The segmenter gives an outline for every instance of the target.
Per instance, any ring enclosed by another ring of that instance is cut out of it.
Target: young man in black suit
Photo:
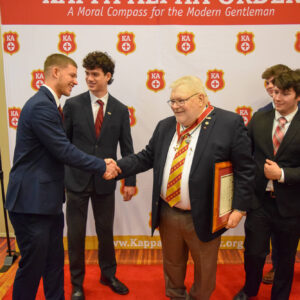
[[[114,97],[108,93],[108,85],[112,83],[115,65],[111,58],[105,53],[95,51],[88,54],[83,61],[86,77],[86,82],[89,90],[66,101],[64,108],[64,125],[67,135],[71,142],[84,152],[100,157],[108,157],[116,159],[117,155],[117,147],[119,143],[122,157],[133,153],[133,149],[128,108]],[[90,174],[70,167],[66,167],[65,183],[67,191],[67,203],[66,212],[68,231],[68,246],[70,265],[71,280],[73,287],[72,300],[80,300],[84,299],[83,283],[85,271],[85,260],[84,256],[87,215],[89,199],[91,199],[98,241],[98,259],[101,271],[101,283],[110,287],[115,292],[122,295],[129,293],[128,288],[115,277],[116,269],[116,263],[113,239],[113,227],[115,203],[115,195],[116,181],[105,182],[100,176]],[[125,179],[124,200],[130,200],[135,192],[136,176]]]
[[[245,284],[241,291],[235,296],[233,300],[246,300],[257,295],[262,278],[262,274],[266,256],[269,252],[269,242],[271,234],[275,237],[277,243],[278,259],[271,295],[271,300],[288,300],[293,279],[295,256],[299,239],[300,225],[300,115],[298,104],[300,98],[300,75],[293,71],[281,73],[274,81],[273,98],[275,109],[255,113],[248,126],[249,134],[253,144],[253,152],[256,165],[256,182],[254,204],[251,210],[247,214],[245,225],[245,247],[244,260],[246,276]]]

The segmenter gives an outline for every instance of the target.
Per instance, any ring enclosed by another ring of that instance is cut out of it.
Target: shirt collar
[[[53,96],[55,100],[57,107],[61,106],[60,105],[60,102],[58,97],[56,93],[54,92],[52,88],[51,88],[45,84],[41,85],[45,87],[51,92],[51,93]]]
[[[109,94],[107,92],[103,97],[99,98],[97,97],[90,91],[89,91],[91,102],[93,105],[98,99],[99,101],[99,99],[103,101],[104,105],[104,107],[107,103]]]
[[[297,109],[293,112],[285,116],[282,116],[276,109],[275,112],[275,120],[279,121],[277,120],[281,117],[284,117],[287,121],[287,123],[290,123],[291,122],[298,111],[298,106]]]

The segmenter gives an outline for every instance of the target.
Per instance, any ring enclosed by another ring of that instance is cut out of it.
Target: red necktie
[[[274,155],[276,154],[281,143],[284,137],[284,127],[287,122],[287,121],[284,117],[280,117],[278,120],[278,125],[275,130],[273,137],[273,143],[274,151]]]
[[[102,100],[97,100],[97,102],[99,105],[99,107],[97,115],[95,122],[95,128],[96,138],[98,138],[100,134],[101,128],[103,121],[103,104],[104,104]]]
[[[58,108],[58,110],[61,116],[62,120],[64,119],[63,111],[61,105],[59,105]]]

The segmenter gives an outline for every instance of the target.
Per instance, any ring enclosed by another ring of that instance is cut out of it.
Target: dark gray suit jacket
[[[284,170],[285,182],[279,184],[277,180],[273,181],[274,185],[274,190],[277,198],[273,200],[277,202],[278,209],[281,215],[285,217],[300,216],[300,112],[299,110],[293,119],[275,156],[273,153],[272,130],[275,113],[274,109],[268,111],[259,111],[253,115],[253,117],[248,125],[249,135],[252,140],[253,146],[253,152],[256,165],[255,196],[253,204],[254,209],[262,205],[263,195],[265,191],[268,180],[264,175],[264,163],[267,158],[277,163]]]
[[[96,139],[93,115],[89,93],[88,91],[67,100],[64,106],[64,126],[67,136],[74,145],[83,151],[101,158],[110,158],[117,159],[117,147],[119,142],[122,157],[133,153],[133,146],[131,134],[128,108],[114,97],[109,95],[105,114],[99,138]],[[67,189],[76,192],[82,192],[87,186],[91,178],[92,174],[67,166],[65,174],[65,183]],[[106,181],[99,176],[94,175],[96,194],[106,194],[114,192],[116,185],[116,180]],[[125,179],[125,186],[135,186],[136,182],[135,176]]]
[[[189,189],[192,213],[195,229],[200,240],[204,241],[208,241],[218,236],[223,233],[225,229],[220,230],[212,235],[212,213],[213,191],[214,163],[231,160],[233,164],[235,180],[234,189],[233,208],[245,211],[251,207],[251,203],[253,190],[254,172],[254,163],[251,154],[251,146],[243,120],[240,116],[234,113],[216,108],[210,115],[211,119],[207,119],[208,125],[203,125],[198,139],[190,172],[189,183]],[[159,122],[148,145],[142,151],[137,154],[129,156],[118,161],[118,164],[122,170],[121,176],[127,176],[148,170],[153,168],[153,190],[152,213],[152,233],[159,224],[160,198],[161,187],[164,168],[170,144],[176,129],[176,121],[175,117],[170,117]]]

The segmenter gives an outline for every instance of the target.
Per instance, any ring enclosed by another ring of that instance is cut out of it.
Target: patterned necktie
[[[98,140],[98,138],[100,134],[101,128],[103,121],[103,104],[104,104],[102,100],[97,100],[97,102],[99,105],[99,107],[97,115],[95,122],[95,129],[96,137]]]
[[[182,140],[176,153],[173,160],[167,185],[166,200],[169,204],[172,207],[180,201],[181,184],[181,180],[183,168],[189,145],[186,141],[188,134],[187,134],[182,137]]]
[[[63,111],[61,105],[59,105],[58,108],[58,110],[61,116],[62,120],[64,119]]]
[[[284,117],[280,117],[278,120],[278,124],[275,130],[273,137],[273,142],[274,154],[275,156],[281,143],[284,137],[284,127],[287,122],[287,121]]]
[[[177,129],[178,143],[181,142],[176,152],[172,163],[168,181],[166,195],[166,200],[171,207],[177,204],[181,199],[181,181],[184,164],[188,150],[189,144],[190,143],[189,139],[193,133],[201,124],[209,114],[213,111],[214,107],[209,104],[205,110],[201,114],[194,124],[190,127],[186,129],[182,132],[180,132],[180,123],[177,124]]]

